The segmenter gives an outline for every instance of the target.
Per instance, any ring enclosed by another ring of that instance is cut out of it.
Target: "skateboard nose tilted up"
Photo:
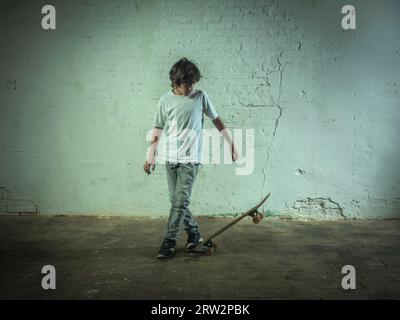
[[[226,225],[222,227],[206,238],[195,247],[189,252],[201,253],[208,255],[212,255],[215,248],[216,248],[216,244],[211,241],[213,239],[232,226],[247,216],[251,216],[253,223],[257,224],[261,222],[265,215],[257,211],[261,205],[263,205],[269,197],[271,193],[268,193],[256,206],[243,213],[239,216],[234,219]]]

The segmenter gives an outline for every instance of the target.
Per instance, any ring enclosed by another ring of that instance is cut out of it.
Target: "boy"
[[[169,73],[172,89],[163,95],[159,101],[157,113],[153,125],[150,151],[144,166],[144,171],[148,174],[155,169],[155,154],[162,132],[167,142],[168,150],[166,157],[166,169],[171,207],[165,237],[158,254],[157,258],[169,258],[174,254],[176,243],[182,224],[188,236],[186,249],[190,250],[203,240],[196,222],[191,212],[188,208],[192,189],[199,167],[202,161],[202,145],[203,139],[202,132],[204,119],[203,114],[207,115],[229,144],[233,161],[237,160],[238,156],[229,131],[223,124],[206,92],[199,90],[194,90],[194,85],[201,79],[201,74],[195,63],[183,57],[173,65]],[[205,245],[212,246],[211,241]]]

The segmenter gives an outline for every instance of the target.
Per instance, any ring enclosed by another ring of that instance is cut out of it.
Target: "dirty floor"
[[[167,260],[157,260],[155,256],[161,242],[166,219],[130,218],[68,217],[17,216],[13,217],[0,217],[0,299],[238,299],[400,299],[400,220],[372,221],[305,222],[267,218],[255,226],[248,217],[215,239],[219,246],[213,256],[203,256],[184,252],[185,237],[182,233],[175,256]],[[41,270],[44,265],[53,265],[56,270],[56,290],[43,290],[41,286],[42,277]],[[356,290],[342,290],[342,268],[346,265],[353,265],[356,271]],[[229,222],[232,218],[197,218],[204,235]]]

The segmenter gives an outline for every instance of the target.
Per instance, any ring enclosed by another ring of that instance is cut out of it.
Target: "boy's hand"
[[[239,156],[236,150],[233,150],[232,155],[232,161],[235,162],[239,157]]]
[[[144,170],[147,174],[151,174],[150,170],[151,168],[151,171],[154,171],[155,167],[155,163],[153,163],[155,162],[151,163],[146,160],[145,164],[144,165]]]
[[[239,155],[234,144],[232,144],[231,153],[233,163],[234,162],[239,158]]]

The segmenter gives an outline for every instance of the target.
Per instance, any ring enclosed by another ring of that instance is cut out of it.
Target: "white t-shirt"
[[[204,113],[212,120],[216,119],[218,115],[206,92],[201,90],[193,90],[188,96],[180,95],[176,95],[170,90],[161,97],[158,104],[157,113],[152,126],[164,130],[158,146],[158,153],[159,159],[170,162],[177,163],[201,163],[203,156],[202,147],[203,149],[203,133]]]

